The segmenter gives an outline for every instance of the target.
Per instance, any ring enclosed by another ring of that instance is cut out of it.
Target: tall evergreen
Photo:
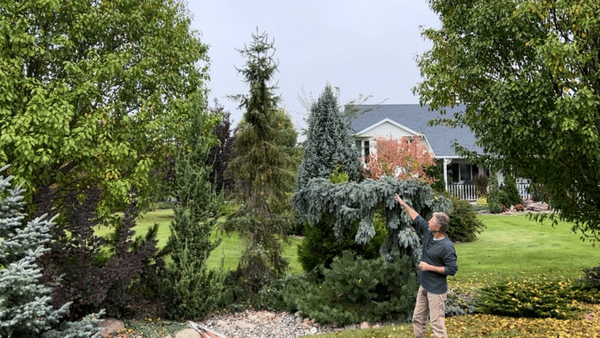
[[[97,337],[99,320],[88,316],[81,323],[66,323],[67,329],[61,332],[52,331],[51,328],[56,325],[68,308],[69,303],[65,304],[58,309],[53,308],[51,295],[52,289],[40,282],[42,272],[35,260],[50,250],[43,245],[51,240],[50,227],[54,224],[52,219],[47,219],[43,216],[34,219],[24,224],[23,220],[26,215],[22,212],[24,208],[23,196],[24,190],[19,187],[11,188],[12,175],[6,178],[0,175],[0,337],[39,337],[46,333],[53,333],[55,337]],[[4,171],[7,167],[0,168],[0,172]]]
[[[219,116],[204,113],[201,103],[196,103],[186,142],[187,151],[183,149],[176,163],[176,190],[178,202],[174,209],[175,217],[170,226],[171,234],[164,250],[172,259],[172,263],[166,267],[165,276],[160,286],[167,303],[166,311],[168,317],[175,319],[193,319],[202,318],[213,310],[220,291],[220,281],[214,271],[208,271],[206,262],[211,252],[219,245],[219,241],[211,241],[210,237],[216,223],[216,217],[210,213],[218,209],[219,200],[211,183],[208,179],[212,168],[205,164],[211,148],[217,140],[210,132],[219,121]]]
[[[308,132],[305,144],[304,156],[298,171],[297,190],[302,189],[310,179],[319,177],[328,178],[336,168],[348,174],[351,180],[356,181],[361,179],[360,164],[353,139],[349,132],[350,128],[348,120],[341,111],[337,100],[330,85],[327,85],[317,101],[312,104],[308,121]]]
[[[225,174],[235,179],[236,189],[243,206],[225,222],[224,229],[229,232],[237,232],[245,240],[246,248],[239,263],[238,270],[256,291],[259,280],[271,273],[282,274],[289,264],[283,256],[282,240],[287,240],[286,231],[291,224],[289,195],[294,189],[295,173],[299,160],[295,146],[297,135],[289,116],[278,107],[281,97],[275,94],[276,87],[269,84],[273,79],[278,66],[273,57],[275,50],[273,41],[269,43],[267,33],[252,34],[253,41],[249,45],[238,51],[247,59],[246,66],[238,70],[250,88],[249,96],[241,94],[230,97],[239,102],[244,113],[234,145],[237,157],[232,159]]]
[[[304,152],[304,157],[298,171],[296,191],[302,190],[311,179],[318,178],[328,179],[341,173],[351,181],[361,180],[360,165],[353,139],[349,132],[350,128],[348,118],[341,110],[336,97],[330,85],[327,85],[317,101],[311,104],[308,122],[308,129]],[[360,256],[368,255],[361,247],[354,244],[353,234],[349,233],[341,240],[336,239],[332,230],[334,220],[330,217],[326,217],[313,224],[307,223],[304,230],[305,239],[298,247],[298,258],[300,263],[305,271],[310,271],[318,265],[323,264],[328,267],[333,261],[334,257],[346,250],[356,251]]]

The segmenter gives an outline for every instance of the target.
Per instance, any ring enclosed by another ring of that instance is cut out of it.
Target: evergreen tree
[[[348,122],[341,111],[337,100],[330,85],[327,85],[317,101],[312,104],[308,121],[308,131],[304,151],[304,157],[299,168],[296,189],[301,190],[311,178],[328,178],[338,168],[349,175],[350,180],[357,181],[361,179],[360,164],[352,136],[349,133],[350,127]]]
[[[389,233],[379,252],[391,261],[395,255],[411,257],[415,267],[418,262],[421,244],[409,217],[403,209],[393,198],[397,192],[413,209],[426,218],[431,217],[433,212],[440,211],[448,213],[452,208],[452,202],[442,196],[436,196],[433,190],[429,185],[413,180],[399,181],[391,177],[384,177],[378,181],[366,180],[359,183],[353,182],[334,184],[322,178],[312,179],[303,189],[296,192],[293,199],[293,203],[301,217],[312,224],[318,223],[324,217],[331,215],[336,219],[332,230],[338,239],[343,239],[344,233],[352,229],[355,222],[360,222],[355,237],[355,242],[361,244],[369,243],[376,233],[373,223],[376,208],[383,206],[386,219],[386,226]]]
[[[216,138],[210,133],[219,121],[219,116],[204,114],[201,103],[197,103],[194,112],[187,138],[187,147],[189,151],[182,149],[176,165],[176,190],[178,202],[174,209],[175,218],[170,225],[171,234],[163,251],[169,253],[173,262],[166,267],[164,278],[160,285],[161,292],[165,297],[167,303],[166,310],[168,317],[179,320],[202,318],[213,310],[219,295],[221,284],[215,271],[208,271],[206,262],[211,252],[219,245],[220,241],[210,241],[211,233],[215,227],[217,216],[211,213],[218,209],[219,200],[211,183],[208,179],[212,167],[205,165],[211,147],[216,143]]]
[[[273,80],[278,65],[273,59],[274,47],[273,42],[269,42],[267,33],[259,34],[252,34],[253,41],[250,45],[238,51],[247,59],[246,67],[238,70],[244,77],[250,88],[249,97],[241,94],[230,97],[240,102],[240,109],[245,110],[234,144],[234,151],[238,154],[230,163],[225,174],[235,179],[238,195],[244,205],[228,218],[224,225],[224,230],[228,232],[237,232],[246,243],[246,248],[240,260],[238,271],[248,280],[255,291],[260,279],[272,272],[282,275],[289,264],[283,256],[282,240],[287,240],[287,229],[292,223],[288,195],[293,190],[299,157],[295,147],[297,135],[289,116],[277,106],[282,99],[273,92],[277,88],[268,84]]]
[[[39,281],[42,275],[41,268],[37,265],[36,260],[50,249],[44,248],[44,244],[50,241],[50,227],[54,224],[52,219],[46,219],[42,216],[23,224],[25,215],[22,211],[24,207],[23,196],[24,191],[20,187],[10,188],[13,177],[4,178],[0,176],[0,242],[0,337],[39,337],[46,333],[52,332],[57,337],[97,337],[99,320],[88,317],[81,323],[67,323],[68,329],[62,332],[50,331],[51,327],[57,324],[63,314],[67,311],[69,303],[65,304],[58,309],[54,309],[52,305],[51,289]],[[4,171],[7,167],[0,168],[0,172]]]
[[[310,105],[310,114],[308,120],[308,127],[307,138],[305,142],[304,156],[299,168],[296,189],[301,191],[312,178],[322,178],[335,180],[341,174],[346,177],[345,181],[357,181],[361,179],[360,164],[353,139],[349,133],[350,128],[348,118],[341,109],[337,99],[330,85],[327,85],[317,101]],[[305,223],[305,239],[298,247],[298,258],[305,271],[310,271],[318,265],[323,264],[328,267],[332,262],[334,257],[340,254],[345,250],[359,251],[353,240],[353,234],[348,234],[338,241],[332,233],[333,219],[329,217],[325,217],[315,224]]]
[[[506,193],[508,202],[509,205],[505,205],[508,207],[518,204],[522,203],[522,198],[517,186],[515,177],[508,173],[505,177],[505,184],[503,190]]]
[[[498,182],[497,177],[495,173],[491,173],[489,183],[489,189],[487,201],[488,203],[488,208],[490,212],[494,214],[502,212],[501,198],[500,195],[501,192],[498,186]]]

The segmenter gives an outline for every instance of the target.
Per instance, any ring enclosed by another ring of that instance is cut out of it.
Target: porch
[[[458,198],[469,201],[473,202],[477,200],[477,195],[475,185],[471,183],[450,183],[446,185],[446,191],[447,191]],[[530,183],[517,182],[517,187],[521,195],[524,200],[530,198],[529,190],[528,190]]]

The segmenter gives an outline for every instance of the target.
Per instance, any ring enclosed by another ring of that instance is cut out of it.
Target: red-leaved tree
[[[430,184],[435,183],[436,179],[432,177],[427,177],[426,173],[426,169],[431,166],[435,166],[435,161],[433,155],[429,150],[426,144],[422,144],[420,135],[413,138],[404,137],[398,138],[394,138],[391,134],[387,137],[381,136],[373,136],[371,140],[375,142],[375,150],[366,158],[365,165],[363,172],[365,177],[376,180],[383,176],[395,177],[399,180],[412,179],[420,179]]]

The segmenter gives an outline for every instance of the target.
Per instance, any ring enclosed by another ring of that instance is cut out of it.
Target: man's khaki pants
[[[446,338],[447,334],[445,326],[445,309],[446,293],[442,294],[437,294],[429,293],[420,285],[417,297],[413,318],[414,330],[414,334],[416,338],[426,338],[426,323],[428,318],[430,317],[430,322],[435,338]]]

